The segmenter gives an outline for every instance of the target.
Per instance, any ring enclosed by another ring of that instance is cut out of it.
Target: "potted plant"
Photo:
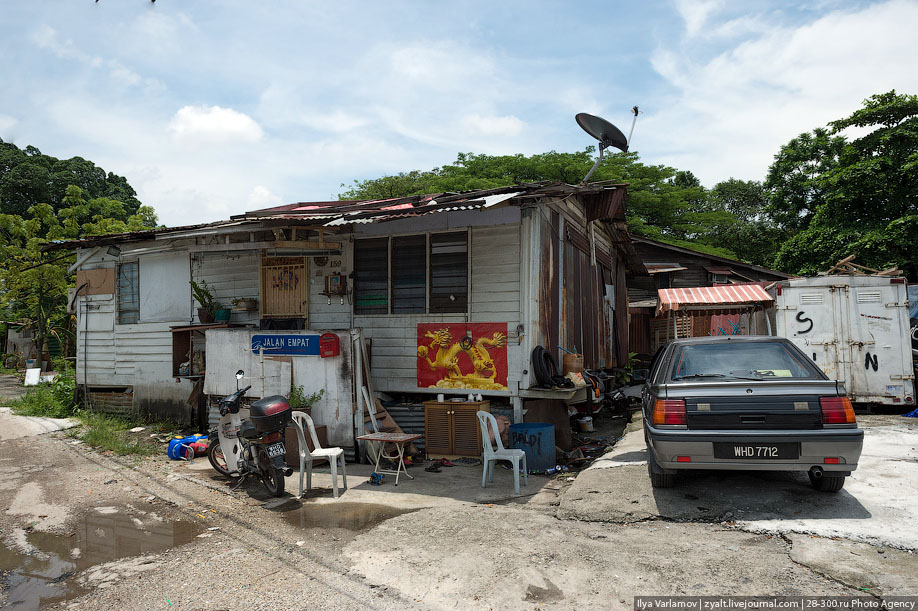
[[[314,404],[324,396],[325,392],[324,388],[312,393],[308,393],[303,386],[298,386],[291,384],[291,389],[288,401],[292,409],[296,410],[309,412]]]
[[[190,282],[194,299],[198,302],[200,306],[197,311],[200,323],[209,323],[214,321],[217,315],[217,312],[224,307],[218,302],[213,294],[211,287],[203,280],[199,283],[192,280]]]
[[[232,303],[235,309],[239,311],[256,311],[258,303],[257,298],[251,297],[244,297],[242,298],[237,298],[232,300]]]

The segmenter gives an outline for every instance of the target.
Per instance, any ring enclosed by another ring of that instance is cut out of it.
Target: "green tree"
[[[767,195],[763,183],[756,181],[744,181],[732,178],[715,185],[708,193],[709,202],[713,209],[722,211],[731,215],[731,220],[712,229],[712,234],[708,237],[712,242],[734,253],[737,258],[760,266],[772,267],[778,248],[788,235],[787,231],[781,229],[775,221],[767,212]]]
[[[811,133],[804,133],[782,146],[769,169],[764,184],[768,197],[766,211],[775,224],[792,232],[807,227],[819,206],[825,202],[826,186],[821,177],[837,167],[845,141],[844,137],[832,135],[824,128],[817,128]]]
[[[66,316],[65,307],[68,283],[67,266],[62,261],[45,265],[41,247],[50,239],[61,239],[67,236],[52,207],[47,204],[38,204],[28,209],[29,219],[18,215],[0,214],[0,233],[6,241],[0,248],[2,263],[0,270],[0,282],[3,288],[0,298],[0,303],[12,319],[23,324],[33,332],[33,341],[39,356],[43,352],[48,336],[55,327],[62,327],[62,314]]]
[[[630,231],[636,234],[725,256],[733,255],[705,238],[712,234],[712,228],[731,223],[730,215],[707,205],[705,190],[694,175],[661,165],[651,166],[640,162],[636,152],[611,154],[605,158],[591,178],[595,181],[610,181],[628,184],[629,200],[627,212]],[[595,147],[589,147],[575,153],[549,152],[530,156],[520,155],[494,156],[461,152],[454,163],[427,171],[416,170],[389,176],[353,182],[339,197],[346,200],[383,199],[423,194],[484,189],[538,181],[555,181],[570,184],[578,184],[594,164]]]
[[[55,210],[65,206],[64,199],[69,186],[79,187],[88,199],[103,197],[120,201],[128,215],[136,213],[141,205],[134,190],[124,177],[109,173],[84,158],[78,157],[63,160],[44,154],[37,148],[30,146],[20,150],[15,144],[0,141],[0,212],[27,217],[29,208],[39,203],[49,203]]]
[[[67,270],[75,255],[48,257],[41,248],[51,241],[76,239],[89,235],[97,235],[154,228],[157,224],[156,214],[150,206],[142,206],[130,213],[130,207],[120,201],[105,197],[97,197],[87,201],[80,186],[68,185],[59,210],[44,202],[28,207],[24,216],[16,214],[0,214],[0,306],[10,319],[22,323],[33,331],[34,343],[37,353],[42,354],[49,335],[68,333],[71,321],[66,312],[67,289],[73,285],[73,277]]]
[[[834,142],[830,148],[811,147],[797,152],[802,166],[820,168],[818,173],[808,178],[810,198],[805,209],[797,207],[801,191],[791,194],[776,188],[771,193],[771,206],[787,212],[806,210],[798,215],[800,231],[783,243],[776,257],[776,264],[787,271],[810,274],[824,270],[840,259],[853,254],[859,263],[876,268],[901,267],[912,281],[918,280],[918,178],[918,96],[890,92],[872,96],[864,101],[864,106],[848,117],[831,123],[832,135],[825,136]],[[863,134],[849,143],[837,134],[849,128],[855,128]],[[776,157],[776,166],[780,157],[793,142]],[[779,172],[774,165],[769,176]]]

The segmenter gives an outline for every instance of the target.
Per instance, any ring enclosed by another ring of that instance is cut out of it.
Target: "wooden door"
[[[261,264],[261,313],[262,317],[307,317],[307,306],[308,302],[306,264],[306,257],[264,257]]]
[[[453,438],[453,453],[457,455],[472,456],[480,456],[482,452],[480,429],[476,411],[490,411],[489,402],[477,402],[475,403],[465,403],[457,404],[452,410]]]
[[[426,454],[431,455],[443,455],[452,453],[450,432],[451,409],[448,403],[424,402],[425,408],[425,434]]]

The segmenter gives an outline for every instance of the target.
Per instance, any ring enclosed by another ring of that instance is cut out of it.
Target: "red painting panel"
[[[508,371],[507,348],[507,323],[417,323],[417,383],[419,388],[507,390]]]

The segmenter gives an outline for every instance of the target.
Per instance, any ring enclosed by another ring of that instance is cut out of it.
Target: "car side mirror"
[[[641,383],[646,382],[649,374],[649,369],[635,369],[632,373],[632,381],[636,383]]]

